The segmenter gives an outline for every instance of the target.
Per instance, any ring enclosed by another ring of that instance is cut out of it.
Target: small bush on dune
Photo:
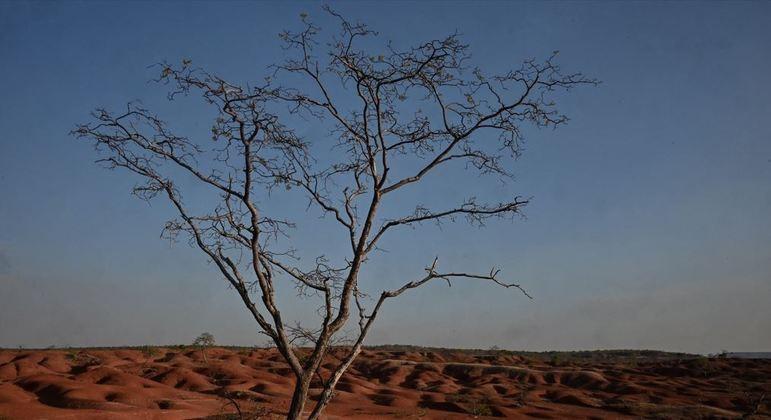
[[[205,332],[200,335],[193,341],[192,345],[200,348],[203,358],[205,363],[208,363],[207,357],[205,352],[206,348],[213,346],[215,343],[215,338],[211,333]]]
[[[143,346],[142,346],[140,350],[145,357],[148,358],[153,357],[158,354],[158,353],[157,349],[151,346],[147,345]]]

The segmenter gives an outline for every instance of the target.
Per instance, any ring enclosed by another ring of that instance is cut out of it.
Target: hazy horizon
[[[471,48],[474,64],[492,71],[508,70],[529,57],[544,59],[559,49],[558,62],[568,71],[580,71],[603,82],[599,87],[579,89],[559,98],[560,107],[572,120],[555,131],[527,129],[524,155],[513,164],[514,182],[475,189],[476,179],[457,169],[431,178],[423,189],[408,190],[406,197],[438,201],[515,193],[532,199],[523,219],[491,221],[481,230],[461,223],[405,229],[393,235],[367,266],[362,278],[374,292],[417,278],[436,255],[445,268],[484,272],[499,266],[502,276],[523,285],[535,299],[485,284],[456,281],[451,288],[439,281],[387,303],[365,344],[407,344],[436,347],[501,348],[522,350],[647,349],[699,353],[771,351],[771,86],[765,78],[771,67],[771,4],[760,2],[633,2],[488,2],[363,3],[342,2],[331,5],[350,19],[365,22],[380,33],[380,40],[410,45],[458,31]],[[189,135],[210,136],[211,113],[202,111],[198,97],[167,103],[165,89],[147,81],[159,72],[151,64],[186,59],[237,82],[259,81],[282,55],[277,33],[298,27],[300,13],[306,13],[326,31],[337,29],[316,3],[213,3],[0,2],[0,261],[0,347],[105,346],[188,343],[204,330],[212,333],[222,345],[254,345],[266,342],[240,301],[197,249],[158,238],[171,213],[168,203],[158,199],[149,205],[129,194],[137,178],[98,167],[92,146],[67,134],[97,106],[118,109],[139,98],[175,128]],[[306,258],[317,253],[341,254],[340,235],[299,201],[278,197],[270,202],[300,223],[295,238]],[[296,299],[291,285],[278,286],[283,312],[304,320],[314,310]],[[310,122],[297,130],[311,136],[315,128]]]

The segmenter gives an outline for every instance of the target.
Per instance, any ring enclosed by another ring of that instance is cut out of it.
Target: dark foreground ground
[[[394,346],[367,349],[340,383],[336,396],[328,410],[328,418],[414,418],[436,419],[505,417],[551,419],[578,418],[595,419],[642,418],[771,418],[771,359],[709,358],[691,355],[637,351],[561,353],[516,353],[496,350],[482,351],[427,349]],[[0,350],[0,419],[129,419],[238,418],[237,407],[245,418],[280,418],[287,408],[292,389],[291,373],[274,349],[213,348],[206,351],[206,361],[200,350],[176,346],[121,349],[26,350]]]

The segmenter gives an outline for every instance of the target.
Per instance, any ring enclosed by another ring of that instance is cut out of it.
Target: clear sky
[[[456,347],[531,349],[647,348],[699,352],[771,350],[771,148],[771,4],[767,2],[454,2],[348,2],[331,4],[350,19],[366,21],[385,38],[407,45],[459,31],[470,45],[477,65],[495,72],[515,67],[526,57],[544,57],[560,49],[559,63],[603,80],[601,87],[578,89],[560,100],[572,122],[558,130],[529,131],[525,154],[512,167],[517,179],[505,190],[534,197],[523,220],[492,222],[482,230],[459,225],[402,230],[388,241],[388,251],[367,266],[365,278],[374,289],[393,286],[415,278],[436,254],[448,267],[483,271],[496,264],[507,278],[523,284],[536,299],[479,283],[434,284],[408,294],[386,306],[368,342]],[[277,33],[298,27],[300,12],[306,12],[324,29],[334,25],[315,3],[51,2],[29,3],[6,1],[0,4],[0,346],[186,344],[203,331],[211,331],[221,343],[249,345],[264,342],[237,298],[196,250],[158,238],[170,210],[162,200],[149,205],[128,194],[137,179],[97,167],[92,147],[67,135],[95,106],[118,107],[129,100],[141,99],[185,134],[208,136],[208,116],[165,101],[165,91],[146,81],[157,74],[150,64],[187,58],[219,74],[239,81],[260,80],[281,56]],[[468,196],[476,181],[459,172],[437,175],[425,197],[441,199]],[[325,229],[299,232],[296,241],[311,250],[336,254]],[[307,304],[297,303],[290,288],[281,289],[285,312],[308,313]],[[319,217],[295,206],[285,210],[310,226]],[[498,186],[479,193],[496,194]]]

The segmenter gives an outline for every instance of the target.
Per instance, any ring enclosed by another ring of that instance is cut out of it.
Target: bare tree
[[[183,234],[209,258],[237,293],[263,332],[273,341],[297,378],[288,418],[302,418],[313,378],[320,382],[321,392],[308,418],[317,419],[332,398],[335,386],[360,352],[365,338],[385,301],[435,280],[469,279],[524,291],[519,285],[501,280],[496,269],[481,274],[440,270],[436,259],[426,268],[423,276],[396,289],[382,291],[370,309],[359,285],[360,271],[383,237],[400,227],[465,218],[467,222],[480,225],[492,217],[514,217],[529,201],[516,196],[488,204],[472,197],[447,209],[432,209],[416,204],[413,211],[400,217],[383,219],[378,212],[385,200],[398,200],[399,192],[454,163],[465,164],[466,170],[487,175],[479,180],[509,178],[508,162],[520,154],[523,124],[554,128],[568,121],[553,102],[554,93],[597,82],[579,73],[563,73],[552,56],[544,61],[526,60],[519,68],[494,76],[469,66],[469,51],[456,34],[400,50],[389,43],[380,54],[370,53],[361,41],[378,35],[363,24],[350,22],[328,8],[324,10],[340,22],[341,31],[320,43],[320,30],[303,14],[301,31],[281,33],[288,59],[271,68],[271,75],[257,86],[236,85],[195,66],[188,59],[177,65],[161,62],[159,82],[170,87],[169,99],[197,92],[218,112],[211,129],[212,142],[175,135],[161,118],[132,102],[120,113],[97,108],[90,123],[76,126],[73,135],[93,141],[108,168],[123,168],[145,180],[133,189],[135,195],[148,200],[163,194],[179,215],[165,225],[164,233],[172,237]],[[295,223],[265,212],[259,201],[278,189],[306,195],[310,206],[331,217],[344,234],[348,257],[336,265],[322,255],[306,267],[284,243]],[[316,328],[288,325],[276,302],[275,286],[280,279],[291,279],[302,293],[320,298],[319,324]],[[192,178],[216,193],[215,207],[207,211],[185,202],[177,176]],[[332,369],[320,369],[324,358],[339,339],[353,312],[358,315],[357,330]],[[293,128],[295,117],[317,122],[320,129],[311,139],[300,137]],[[311,344],[301,355],[298,341]]]

